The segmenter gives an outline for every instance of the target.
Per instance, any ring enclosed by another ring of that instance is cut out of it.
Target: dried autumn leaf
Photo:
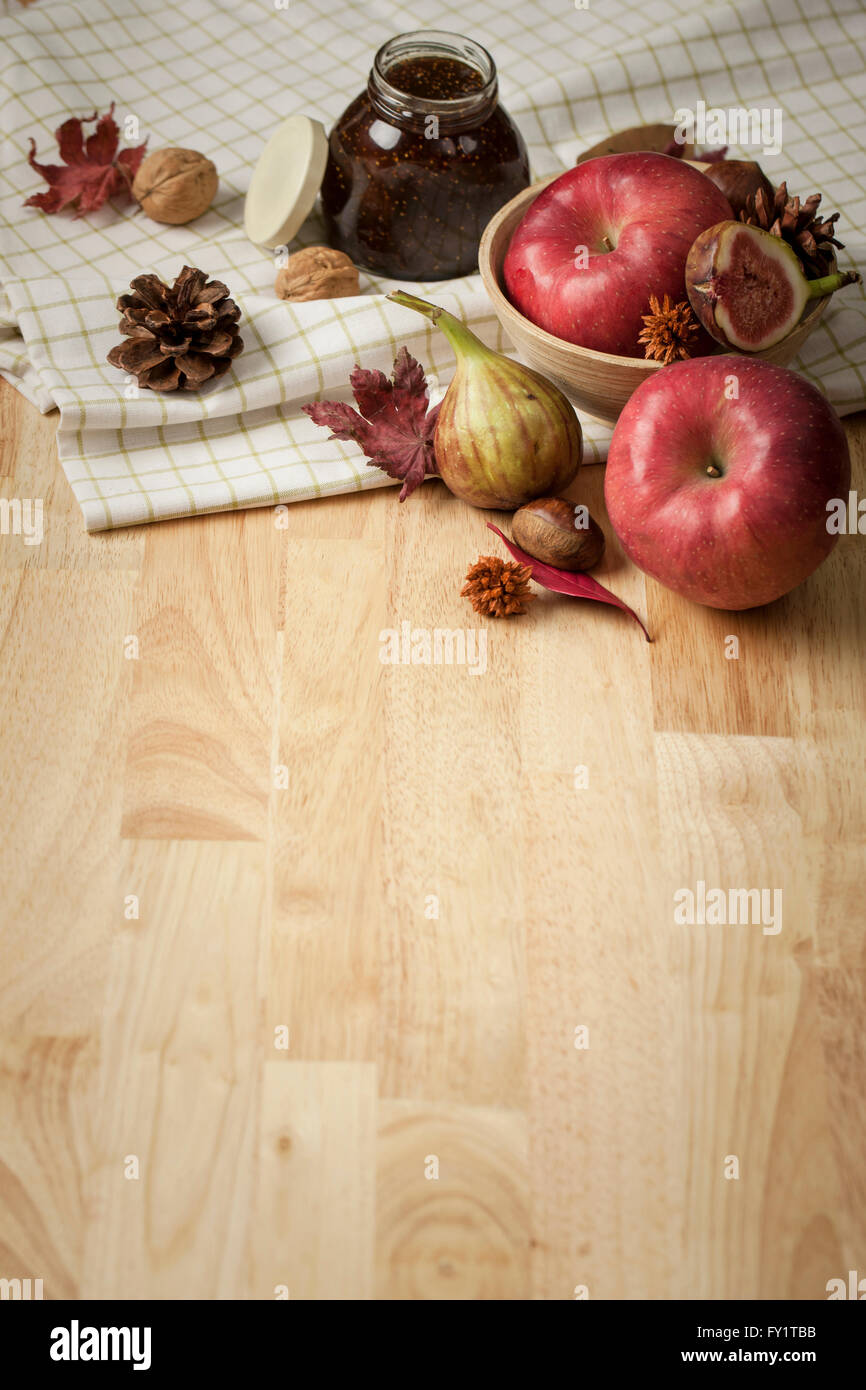
[[[729,147],[727,145],[720,147],[713,147],[702,153],[693,150],[688,158],[697,162],[706,163],[714,163],[724,161]],[[673,139],[665,146],[662,152],[673,157],[685,157],[686,146]]]
[[[650,152],[673,153],[669,146],[675,145],[674,135],[676,128],[673,124],[663,123],[651,123],[621,130],[609,135],[579,155],[575,163],[579,164],[597,157],[615,153]],[[678,156],[683,153],[684,147],[679,145],[675,151]],[[692,146],[689,144],[687,157],[691,157]]]
[[[126,147],[118,152],[119,130],[113,116],[114,103],[101,118],[96,111],[89,117],[68,119],[54,132],[63,165],[41,165],[35,160],[36,142],[30,139],[29,163],[49,184],[49,191],[33,194],[23,205],[36,207],[51,215],[68,206],[77,205],[76,217],[101,208],[107,199],[125,193],[131,197],[131,184],[144,155],[147,142],[135,147]],[[95,131],[85,139],[83,125],[93,121],[97,122]]]
[[[356,365],[349,379],[359,411],[342,402],[326,401],[309,403],[302,407],[314,422],[331,430],[330,438],[358,443],[371,464],[384,470],[390,477],[404,480],[398,500],[404,501],[426,476],[438,473],[432,443],[439,407],[428,410],[429,399],[424,371],[403,345],[398,352],[390,382],[381,371],[364,369]]]
[[[571,596],[599,601],[619,608],[629,614],[641,627],[648,642],[652,640],[642,621],[632,609],[589,575],[583,572],[565,571],[535,559],[508,539],[497,526],[488,521],[487,527],[498,535],[513,558],[529,568],[534,581],[549,590]]]

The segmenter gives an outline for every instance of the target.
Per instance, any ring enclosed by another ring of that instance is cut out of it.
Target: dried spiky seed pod
[[[461,596],[468,598],[476,612],[488,617],[497,618],[521,614],[527,611],[526,605],[534,599],[535,595],[530,589],[531,571],[528,566],[492,556],[482,556],[468,569]]]
[[[638,337],[638,343],[645,345],[645,357],[667,364],[675,360],[689,358],[693,351],[699,356],[698,344],[693,341],[699,332],[699,324],[687,300],[671,305],[670,297],[666,294],[661,305],[655,295],[651,295],[649,305],[650,313],[642,316],[645,327]]]
[[[133,181],[132,192],[146,214],[153,220],[161,223],[179,225],[187,223],[202,215],[210,207],[218,187],[218,173],[213,163],[197,151],[176,147],[168,147],[154,151],[144,159]]]

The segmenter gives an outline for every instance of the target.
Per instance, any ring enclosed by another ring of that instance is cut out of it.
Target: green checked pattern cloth
[[[388,284],[365,277],[360,297],[290,305],[274,298],[272,255],[245,239],[242,206],[252,166],[272,129],[289,114],[302,111],[330,125],[365,82],[374,52],[390,35],[423,26],[463,31],[490,48],[499,69],[502,99],[525,135],[535,178],[569,167],[580,151],[618,128],[672,117],[679,107],[771,107],[783,111],[782,153],[761,159],[770,177],[804,196],[820,188],[826,209],[843,211],[841,264],[866,264],[861,228],[866,226],[866,13],[863,0],[745,0],[695,5],[694,0],[538,0],[508,7],[497,0],[428,0],[420,9],[388,0],[174,0],[43,0],[27,9],[0,0],[0,90],[3,138],[0,171],[0,372],[44,411],[59,407],[58,453],[90,530],[376,487],[390,483],[353,445],[332,442],[299,409],[316,396],[349,398],[347,378],[354,362],[388,371],[402,342],[444,386],[454,366],[446,340],[415,314],[385,301]],[[56,162],[53,132],[67,116],[105,110],[114,100],[119,124],[134,116],[151,149],[166,145],[194,147],[215,161],[221,186],[213,210],[189,227],[158,226],[124,203],[80,219],[22,208],[23,199],[45,186],[25,161],[31,134],[43,162]],[[118,337],[115,301],[133,276],[148,270],[172,279],[187,262],[225,281],[242,309],[245,352],[211,391],[163,397],[140,391],[104,360]],[[820,385],[842,414],[866,405],[866,299],[858,286],[834,302],[796,365]],[[416,288],[465,318],[489,344],[509,350],[475,276]],[[589,460],[603,460],[611,431],[584,418]],[[315,212],[303,227],[298,246],[324,239]]]

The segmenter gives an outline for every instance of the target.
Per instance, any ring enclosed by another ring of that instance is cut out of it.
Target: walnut
[[[275,283],[275,290],[278,297],[294,301],[302,301],[358,295],[360,291],[358,271],[349,257],[343,252],[324,246],[311,246],[302,249],[289,257],[286,265],[278,271]]]
[[[210,207],[218,187],[218,173],[213,163],[197,151],[181,148],[168,147],[154,151],[144,159],[133,181],[132,192],[146,214],[154,221],[169,224],[185,224],[200,216]]]

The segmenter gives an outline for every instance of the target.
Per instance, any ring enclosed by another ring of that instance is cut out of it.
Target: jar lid
[[[324,175],[328,151],[328,139],[324,128],[320,122],[303,115],[294,115],[283,121],[270,137],[255,166],[246,197],[244,217],[246,234],[253,242],[272,248],[288,244],[312,209]]]

